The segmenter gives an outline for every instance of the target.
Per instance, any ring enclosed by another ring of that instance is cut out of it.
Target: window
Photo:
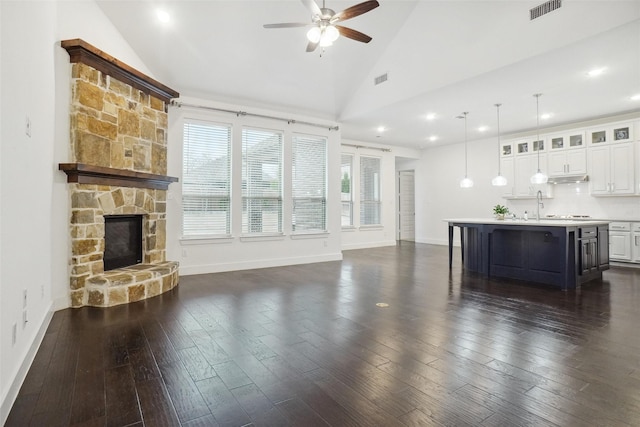
[[[361,156],[360,161],[360,225],[377,225],[381,224],[380,212],[381,208],[380,193],[380,158],[368,157]]]
[[[243,203],[242,222],[242,230],[243,234],[282,233],[282,158],[283,136],[281,132],[247,128],[243,128],[242,133],[242,199]]]
[[[182,187],[183,225],[183,237],[230,235],[230,166],[231,144],[231,127],[227,125],[210,123],[189,122],[184,124],[183,135],[183,164]]]
[[[353,155],[347,154],[342,154],[341,159],[341,225],[344,227],[353,226],[353,207],[352,184]]]
[[[293,232],[326,231],[326,144],[326,138],[314,136],[294,135],[292,145],[292,191],[293,197],[292,228]]]

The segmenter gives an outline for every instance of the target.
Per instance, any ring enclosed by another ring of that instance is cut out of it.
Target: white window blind
[[[318,136],[294,135],[292,145],[292,192],[293,196],[292,229],[295,232],[326,231],[326,192],[327,188],[326,169],[327,160],[326,151],[326,139]]]
[[[341,226],[353,226],[353,207],[352,184],[353,155],[349,154],[342,154],[341,159]]]
[[[380,190],[380,159],[378,158],[361,156],[360,159],[360,219],[361,225],[377,225],[381,224],[381,217],[380,213],[381,209]]]
[[[183,163],[182,186],[183,236],[190,237],[220,235],[230,235],[230,168],[231,146],[231,126],[211,123],[186,122],[183,128]]]
[[[243,202],[242,225],[242,232],[245,234],[282,233],[282,166],[283,136],[281,132],[259,129],[243,128],[242,133],[242,198]]]

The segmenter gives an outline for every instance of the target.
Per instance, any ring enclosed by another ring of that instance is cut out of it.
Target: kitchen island
[[[477,272],[487,277],[502,277],[546,284],[558,287],[563,290],[579,288],[581,284],[591,280],[602,278],[602,272],[609,268],[608,221],[582,220],[503,220],[491,219],[463,218],[461,219],[445,219],[449,227],[449,266],[452,266],[454,227],[460,227],[463,266],[467,270]]]

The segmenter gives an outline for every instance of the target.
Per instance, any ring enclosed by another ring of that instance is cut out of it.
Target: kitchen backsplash
[[[576,184],[558,184],[553,187],[553,198],[543,200],[544,208],[540,210],[541,217],[549,215],[587,215],[599,219],[615,219],[640,220],[640,196],[616,197],[594,197],[589,195],[589,182]],[[530,217],[536,212],[536,199],[512,199],[507,201],[507,207],[520,218],[526,209]]]

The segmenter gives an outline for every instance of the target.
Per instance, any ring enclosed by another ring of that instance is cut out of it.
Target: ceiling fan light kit
[[[289,23],[265,24],[263,28],[290,28],[311,26],[311,28],[306,34],[308,41],[306,52],[314,52],[318,45],[325,47],[330,46],[338,39],[340,35],[360,42],[367,43],[371,41],[371,37],[356,30],[335,24],[359,16],[379,6],[378,0],[369,0],[350,7],[340,12],[336,13],[332,9],[326,8],[323,0],[323,7],[321,8],[312,0],[301,0],[304,5],[312,12],[312,18],[311,23]]]
[[[335,26],[329,25],[327,26],[316,26],[311,28],[307,33],[307,39],[312,43],[318,44],[323,47],[330,46],[339,38],[340,34],[338,30]]]

